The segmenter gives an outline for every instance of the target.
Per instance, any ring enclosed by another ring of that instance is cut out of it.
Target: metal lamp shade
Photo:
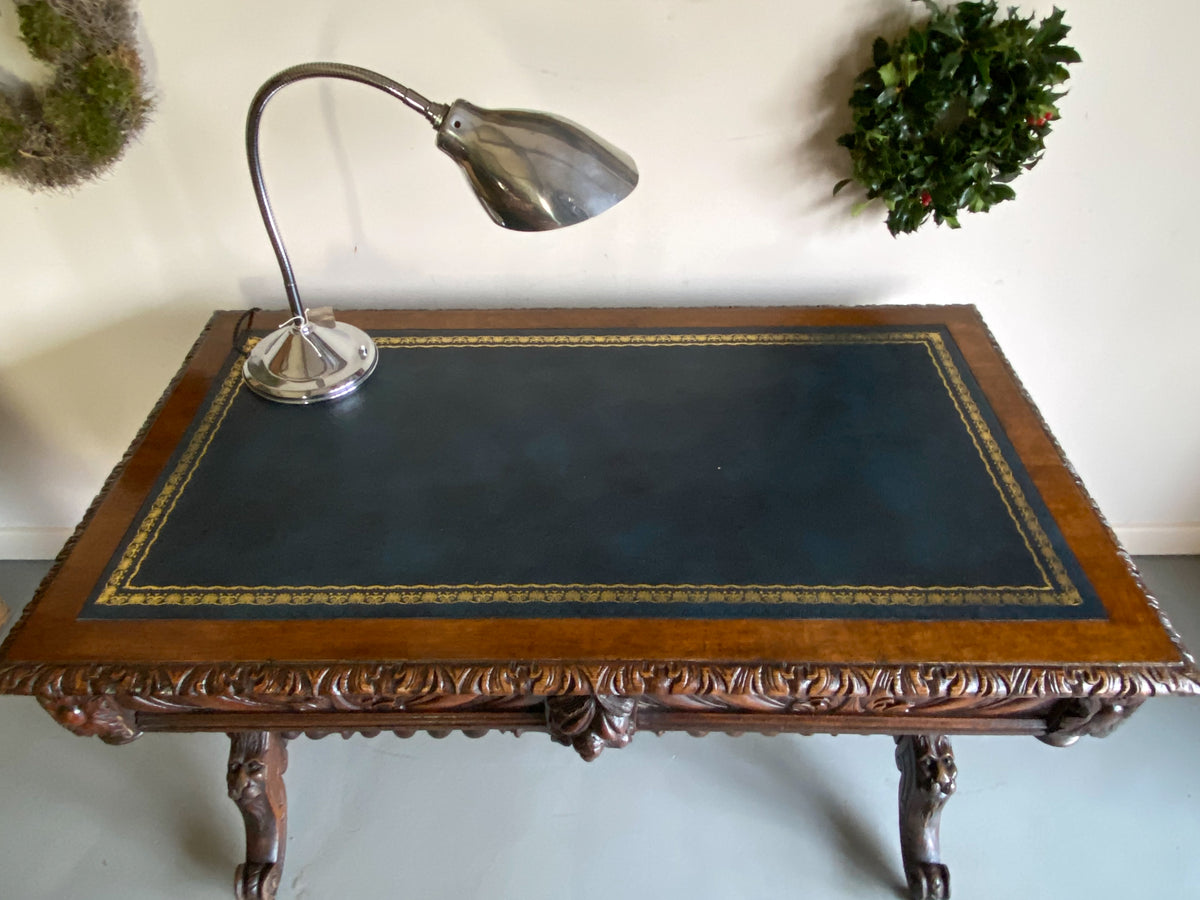
[[[517,231],[543,231],[575,224],[600,214],[626,197],[638,183],[638,173],[633,158],[579,125],[554,115],[523,110],[487,110],[460,99],[452,104],[437,131],[437,146],[461,166],[483,207],[497,224]]]

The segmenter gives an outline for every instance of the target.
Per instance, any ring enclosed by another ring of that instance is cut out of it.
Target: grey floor
[[[334,898],[647,900],[757,898],[896,898],[901,889],[891,740],[885,737],[637,737],[630,747],[587,765],[543,735],[493,736],[478,740],[381,737],[292,742],[288,775],[290,833],[281,898]],[[958,738],[959,789],[943,815],[943,848],[956,898],[1198,898],[1200,889],[1200,700],[1166,699],[1150,702],[1113,736],[1058,751],[1027,738]],[[229,898],[233,867],[243,854],[240,816],[224,795],[225,738],[211,735],[149,735],[122,749],[70,736],[27,698],[0,697],[0,899]],[[1139,559],[1145,577],[1190,645],[1200,649],[1200,557]],[[0,562],[0,595],[12,608],[26,603],[47,563]]]

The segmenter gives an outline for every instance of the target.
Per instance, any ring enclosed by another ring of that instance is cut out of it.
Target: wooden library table
[[[247,854],[235,880],[237,897],[274,897],[284,861],[286,741],[302,734],[542,731],[590,759],[643,731],[880,733],[896,736],[902,860],[913,897],[948,897],[950,879],[937,850],[940,809],[956,786],[950,734],[1032,735],[1057,746],[1108,732],[1149,696],[1198,693],[1197,672],[971,306],[941,307],[345,312],[379,343],[379,369],[354,395],[310,407],[272,404],[247,391],[239,376],[243,350],[283,318],[261,313],[243,333],[237,312],[215,313],[175,380],[77,530],[0,652],[0,692],[32,695],[66,729],[119,745],[150,731],[229,732],[228,789],[246,819]]]

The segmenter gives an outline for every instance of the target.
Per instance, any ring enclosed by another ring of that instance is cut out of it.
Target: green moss
[[[131,112],[137,93],[138,77],[126,62],[115,54],[89,59],[79,70],[77,75],[79,86],[94,103],[101,105],[115,113]]]
[[[21,35],[33,56],[46,62],[55,62],[77,45],[81,38],[81,33],[73,22],[53,9],[45,0],[37,0],[31,3],[19,4],[18,11]]]
[[[130,0],[16,0],[21,37],[33,56],[54,66],[53,82],[48,87],[0,86],[0,173],[31,189],[71,186],[101,173],[120,157],[129,139],[142,128],[153,104],[144,91],[142,64],[137,52]]]
[[[127,129],[132,128],[141,118],[141,101],[138,91],[138,77],[122,60],[113,55],[91,58],[48,89],[43,101],[43,111],[47,124],[71,150],[97,162],[115,158],[123,146]]]
[[[19,163],[19,151],[23,135],[23,126],[5,110],[0,109],[0,168],[9,169],[13,168]]]

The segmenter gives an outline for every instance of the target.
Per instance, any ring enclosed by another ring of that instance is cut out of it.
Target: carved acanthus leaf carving
[[[96,515],[102,503],[124,474],[129,464],[162,411],[184,377],[199,349],[208,339],[221,313],[213,314],[197,337],[174,375],[162,392],[129,446],[91,501],[82,518],[61,549],[35,591],[34,598],[38,597],[53,582]],[[16,623],[0,646],[0,656],[4,653],[30,617],[37,606],[37,602],[29,602],[25,607]]]
[[[129,743],[141,735],[132,712],[124,708],[111,696],[67,696],[41,695],[37,698],[41,704],[59,724],[76,734],[85,737],[98,737],[106,743],[117,745]]]
[[[529,709],[555,696],[618,696],[647,698],[656,708],[703,711],[844,715],[904,716],[914,712],[937,715],[1045,716],[1058,699],[1094,698],[1127,707],[1144,698],[1164,694],[1200,694],[1196,671],[1189,664],[1055,667],[1042,666],[759,664],[654,663],[634,661],[597,664],[531,663],[381,663],[275,664],[217,663],[198,665],[9,664],[0,667],[0,693],[38,695],[47,707],[66,698],[97,698],[127,712],[168,713],[202,709],[229,712],[419,712]]]
[[[592,761],[607,747],[617,749],[626,746],[631,740],[636,727],[637,698],[587,695],[548,698],[545,705],[547,726],[553,740],[561,744],[573,747],[585,761]]]
[[[1045,743],[1058,747],[1065,747],[1074,743],[1082,736],[1106,737],[1131,714],[1142,702],[1141,697],[1122,702],[1110,702],[1096,697],[1083,697],[1057,701],[1047,718],[1047,733],[1038,737]]]
[[[1092,514],[1101,525],[1125,566],[1128,573],[1159,619],[1179,653],[1184,664],[1192,669],[1192,679],[1196,678],[1196,661],[1183,644],[1182,640],[1156,598],[1148,589],[1131,555],[1121,544],[1115,532],[1097,503],[1084,484],[1080,475],[1066,455],[1061,444],[1050,428],[1045,418],[1008,360],[991,330],[983,320],[978,321],[995,355],[1003,362],[1009,377],[1018,390],[1025,404],[1035,417],[1043,436],[1049,440],[1079,493],[1088,505]]]

